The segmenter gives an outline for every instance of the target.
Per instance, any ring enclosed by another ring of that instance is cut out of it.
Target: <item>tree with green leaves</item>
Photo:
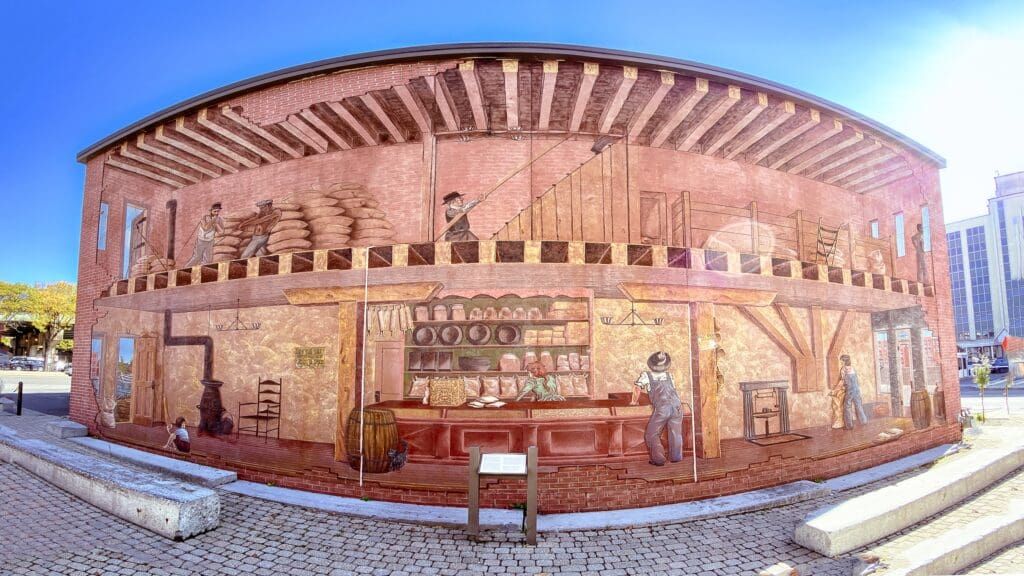
[[[983,355],[981,359],[981,364],[974,368],[974,382],[978,387],[982,408],[981,421],[985,420],[984,396],[986,388],[990,381],[992,366],[988,357]]]
[[[12,320],[23,319],[32,324],[42,335],[45,353],[44,357],[48,363],[53,350],[63,339],[64,331],[74,326],[76,303],[76,285],[66,282],[58,282],[46,285],[31,286],[19,283],[8,283],[0,281],[0,319]]]

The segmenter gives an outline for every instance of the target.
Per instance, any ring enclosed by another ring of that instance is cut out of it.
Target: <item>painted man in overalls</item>
[[[649,450],[651,464],[658,466],[664,465],[666,460],[661,440],[662,431],[668,428],[669,461],[678,462],[683,459],[682,416],[682,407],[671,375],[667,372],[672,360],[668,353],[660,351],[651,355],[647,361],[649,370],[642,373],[636,382],[630,404],[636,406],[641,392],[647,392],[652,406],[652,413],[645,431],[645,440]]]
[[[857,374],[851,363],[851,359],[849,355],[844,354],[840,358],[842,365],[840,370],[839,379],[843,384],[845,389],[844,408],[845,429],[854,429],[854,416],[860,425],[864,425],[867,420],[862,401],[859,383]]]

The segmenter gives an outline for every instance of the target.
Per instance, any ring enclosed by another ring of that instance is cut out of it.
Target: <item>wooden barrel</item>
[[[911,396],[911,414],[914,425],[916,429],[923,429],[929,427],[931,420],[931,404],[927,390],[921,389],[914,391]]]
[[[388,451],[397,447],[399,439],[397,424],[394,414],[391,410],[379,408],[366,408],[362,414],[355,408],[350,414],[346,431],[345,446],[350,466],[357,471],[360,467],[360,427],[362,428],[363,460],[363,471],[367,473],[382,473],[390,471],[390,461]]]
[[[946,417],[945,411],[944,394],[944,390],[938,389],[933,396],[933,413],[936,418],[945,421]]]

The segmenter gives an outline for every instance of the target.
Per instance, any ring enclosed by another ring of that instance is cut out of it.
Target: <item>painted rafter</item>
[[[464,85],[465,89],[470,105],[477,130],[488,130],[488,122],[484,108],[482,90],[480,86],[479,79],[476,73],[475,61],[471,60],[467,60],[459,63],[458,68],[459,73]]]
[[[843,124],[838,120],[833,119],[832,123],[826,128],[820,130],[805,132],[806,136],[798,143],[787,150],[779,151],[779,156],[768,159],[769,167],[773,169],[778,169],[793,159],[843,131]]]
[[[863,133],[858,130],[848,128],[842,138],[839,138],[832,142],[827,142],[823,141],[821,149],[811,154],[792,167],[785,170],[791,173],[798,174],[817,163],[846,149],[856,144],[860,143],[863,139]]]
[[[209,109],[203,109],[198,112],[197,119],[198,123],[205,128],[241,146],[259,156],[269,163],[275,163],[280,160],[258,145],[242,135],[215,122]]]
[[[810,178],[816,178],[831,170],[868,154],[872,153],[881,148],[881,143],[877,141],[872,141],[865,145],[853,150],[843,149],[842,154],[838,154],[835,158],[819,167],[812,172],[805,175]]]
[[[863,193],[872,190],[913,175],[913,170],[909,168],[903,168],[886,174],[876,180],[872,180],[851,188],[854,192]]]
[[[504,100],[506,112],[506,125],[509,130],[520,129],[519,112],[518,77],[519,65],[518,60],[510,60],[501,60],[504,83]]]
[[[107,165],[157,181],[167,184],[175,188],[181,188],[187,184],[173,179],[168,176],[162,175],[131,163],[125,161],[112,155],[105,160]]]
[[[711,155],[717,152],[721,147],[725,145],[757,118],[767,108],[768,102],[768,97],[766,93],[758,92],[750,98],[754,99],[754,104],[750,110],[744,115],[736,120],[729,128],[724,130],[705,143],[703,153],[707,155]]]
[[[370,92],[360,96],[361,101],[367,106],[374,115],[384,126],[393,140],[399,143],[407,141],[401,131],[386,112],[374,96]]]
[[[628,97],[638,78],[638,68],[631,66],[623,66],[623,77],[615,94],[610,101],[605,107],[599,121],[599,132],[604,133],[610,132],[612,126]]]
[[[176,153],[153,144],[148,141],[145,133],[140,133],[136,139],[136,146],[140,149],[155,155],[160,156],[178,164],[189,168],[213,178],[219,177],[221,172],[207,167],[181,154]]]
[[[252,160],[247,156],[240,154],[207,136],[199,131],[189,127],[184,117],[178,117],[175,122],[175,131],[219,153],[233,161],[249,168],[254,168],[258,166],[258,162]]]
[[[750,155],[749,161],[754,164],[759,163],[773,152],[799,137],[816,126],[820,123],[820,113],[814,109],[810,109],[797,123],[781,133],[771,142],[764,147],[757,153]]]
[[[289,132],[294,137],[319,153],[326,153],[328,149],[328,144],[326,139],[320,135],[310,126],[297,115],[293,114],[277,125]]]
[[[849,177],[836,184],[843,187],[851,187],[898,170],[906,169],[906,164],[897,155],[887,163],[881,163],[875,164],[872,168],[856,172]]]
[[[436,104],[448,131],[455,131],[459,129],[459,123],[454,113],[453,108],[443,76],[439,73],[427,80],[427,87],[433,96]]]
[[[293,158],[302,158],[302,152],[254,122],[246,118],[229,106],[225,105],[220,110],[223,117],[252,132],[287,154]]]
[[[156,141],[166,144],[191,155],[203,161],[218,167],[229,173],[237,173],[239,168],[222,160],[214,154],[209,153],[199,146],[192,144],[181,139],[172,137],[170,132],[165,131],[164,125],[156,127],[155,134]]]
[[[543,62],[543,77],[538,128],[540,130],[545,131],[549,129],[551,108],[555,86],[557,81],[558,67],[558,61],[549,60]]]
[[[330,101],[325,104],[344,122],[358,134],[365,144],[372,146],[376,144],[376,140],[374,138],[362,123],[346,108],[339,102]]]
[[[675,108],[669,116],[666,122],[656,134],[651,143],[651,147],[660,147],[668,138],[675,129],[687,118],[694,108],[709,92],[709,84],[706,79],[697,77],[694,80],[693,90],[689,92],[685,98],[677,104]]]
[[[741,89],[737,86],[729,85],[725,96],[713,105],[703,118],[677,146],[678,150],[689,151],[693,149],[704,135],[734,106],[741,101]]]
[[[408,86],[404,84],[400,84],[393,87],[394,91],[415,121],[421,134],[425,135],[431,132],[429,119],[422,107],[410,90]]]
[[[310,109],[306,108],[300,112],[300,116],[307,122],[318,130],[335,144],[339,148],[343,150],[351,149],[351,146],[345,138],[326,123]]]
[[[200,178],[183,170],[174,167],[157,161],[139,150],[133,150],[128,144],[128,142],[123,142],[118,152],[120,156],[177,177],[191,183],[195,183],[199,182]]]
[[[599,64],[590,62],[583,62],[583,74],[572,111],[570,119],[569,132],[575,132],[579,131],[583,116],[588,103],[599,72]]]
[[[752,129],[748,134],[742,135],[741,139],[723,156],[727,159],[733,159],[761,141],[764,138],[795,115],[795,104],[789,100],[782,102],[780,111],[776,116],[755,129]]]
[[[837,169],[841,171],[834,174],[823,174],[823,180],[827,183],[834,184],[858,172],[888,161],[897,156],[896,152],[886,148],[886,151],[873,158],[866,159],[862,162],[854,162],[852,161]]]
[[[630,126],[628,136],[631,141],[635,141],[638,136],[643,132],[651,118],[655,113],[665,97],[675,84],[675,75],[667,71],[660,71],[660,84],[652,95],[644,105],[639,114]]]

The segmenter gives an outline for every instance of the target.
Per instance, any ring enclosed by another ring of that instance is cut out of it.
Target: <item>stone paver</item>
[[[525,546],[522,533],[485,530],[479,542],[470,542],[461,530],[358,518],[255,499],[221,490],[221,527],[183,542],[172,542],[99,511],[16,466],[0,462],[0,486],[4,505],[0,507],[0,572],[11,574],[183,575],[187,574],[302,575],[501,574],[750,575],[765,567],[783,561],[798,568],[803,575],[825,576],[851,574],[853,558],[827,559],[790,541],[796,524],[810,511],[914,475],[915,471],[834,495],[763,511],[664,526],[542,534],[537,548]],[[17,419],[19,434],[43,437],[44,417]],[[45,439],[72,449],[85,449],[52,436]],[[13,419],[0,417],[0,424],[15,427]]]
[[[993,556],[978,564],[961,573],[963,574],[973,575],[978,574],[1011,574],[1024,572],[1024,542],[1022,542],[1004,549]]]

